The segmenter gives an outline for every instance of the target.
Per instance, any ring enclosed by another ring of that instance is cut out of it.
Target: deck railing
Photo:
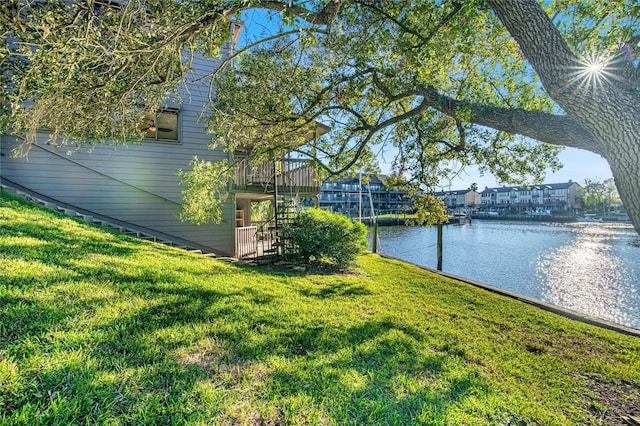
[[[236,227],[236,257],[239,259],[253,259],[274,254],[277,251],[276,244],[277,239],[275,229],[270,223],[264,223],[259,226]]]
[[[286,159],[274,161],[270,161],[257,165],[247,159],[243,159],[236,162],[234,178],[234,188],[239,189],[247,189],[252,186],[262,186],[266,188],[273,188],[275,174],[275,183],[280,188],[301,188],[306,192],[310,191],[319,192],[321,183],[317,172],[311,160],[291,159]]]
[[[256,236],[257,226],[247,226],[245,227],[236,227],[236,255],[239,259],[247,257],[256,254],[257,249]]]

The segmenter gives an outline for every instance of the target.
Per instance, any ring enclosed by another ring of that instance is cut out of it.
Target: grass
[[[0,212],[0,425],[104,424],[417,424],[450,425],[593,424],[614,423],[640,406],[640,339],[575,322],[509,299],[431,274],[411,265],[370,255],[363,256],[354,275],[299,275],[271,272],[206,258],[103,230],[23,202],[2,192]]]

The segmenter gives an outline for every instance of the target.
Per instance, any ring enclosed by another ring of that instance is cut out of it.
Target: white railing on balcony
[[[317,172],[310,160],[290,159],[277,160],[276,162],[270,161],[257,165],[246,159],[236,161],[234,179],[234,186],[237,188],[244,188],[254,185],[273,186],[275,177],[275,183],[280,187],[290,188],[293,187],[317,189],[319,193],[321,183]]]

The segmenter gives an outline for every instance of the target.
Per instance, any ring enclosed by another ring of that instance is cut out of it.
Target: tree
[[[620,202],[619,195],[617,189],[615,185],[615,181],[611,178],[604,180],[605,190],[606,195],[607,213],[612,213],[612,203],[616,202],[619,206]]]
[[[215,55],[228,35],[229,23],[245,8],[260,7],[279,12],[285,21],[280,36],[242,52],[234,58],[240,72],[224,67],[212,76],[217,92],[210,128],[230,148],[249,143],[258,158],[281,148],[319,159],[329,172],[352,170],[370,161],[380,143],[394,144],[397,151],[395,170],[410,177],[413,183],[431,185],[473,163],[504,181],[540,180],[546,166],[557,167],[556,147],[575,147],[597,153],[609,161],[618,191],[635,228],[640,232],[640,116],[635,108],[640,102],[640,71],[638,66],[640,5],[634,0],[540,0],[403,1],[399,0],[243,1],[151,0],[127,3],[113,11],[113,3],[86,0],[78,3],[13,0],[0,6],[0,25],[6,40],[1,64],[4,94],[9,102],[1,126],[28,133],[45,126],[64,140],[104,140],[107,136],[124,142],[139,128],[140,104],[157,108],[165,94],[183,78],[189,63],[184,46]],[[334,129],[329,136],[308,147],[299,143],[315,120],[325,121]],[[103,118],[101,127],[95,128],[96,116]],[[60,114],[72,99],[77,104]]]
[[[618,197],[617,191],[612,179],[606,179],[602,181],[595,179],[586,178],[584,182],[583,187],[583,200],[586,211],[602,214],[609,214],[611,211],[611,203],[617,201]]]
[[[583,187],[583,200],[586,211],[603,214],[603,210],[605,195],[605,188],[604,184],[596,179],[591,179],[587,178],[584,182]]]

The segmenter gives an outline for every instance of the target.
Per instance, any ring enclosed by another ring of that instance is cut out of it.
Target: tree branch
[[[437,32],[452,20],[462,8],[463,2],[458,0],[454,0],[452,10],[438,22],[435,26],[428,34],[424,35],[420,32],[406,25],[400,20],[392,16],[381,7],[378,7],[378,2],[365,0],[360,0],[355,2],[363,7],[369,8],[380,15],[385,19],[393,23],[404,32],[412,35],[418,39],[419,43],[412,47],[412,49],[419,49],[423,47],[435,36]]]
[[[313,28],[306,28],[304,29],[296,29],[289,31],[283,32],[270,36],[261,38],[261,39],[253,43],[247,45],[242,48],[237,50],[232,54],[225,57],[220,62],[219,66],[212,72],[204,75],[192,81],[196,82],[210,78],[214,78],[230,63],[238,56],[258,46],[278,39],[287,37],[291,35],[303,33],[316,33],[327,34],[327,31]]]
[[[509,33],[519,45],[525,57],[540,77],[543,85],[554,100],[557,94],[567,89],[566,81],[570,79],[571,75],[580,64],[579,58],[573,53],[556,27],[536,0],[487,0],[487,4],[492,8]],[[526,25],[522,23],[526,18]]]
[[[287,1],[278,1],[266,0],[264,1],[259,1],[247,7],[240,9],[261,8],[278,12],[288,12],[300,18],[313,25],[325,26],[330,27],[335,19],[340,8],[345,0],[329,0],[325,6],[320,10],[315,12],[297,4]]]
[[[421,89],[419,94],[425,98],[424,103],[455,119],[459,119],[509,133],[522,135],[542,142],[554,145],[584,149],[597,153],[602,154],[592,134],[585,129],[570,117],[543,112],[520,109],[504,108],[462,101],[441,94],[431,87]],[[469,113],[469,117],[465,117]]]
[[[412,49],[418,49],[423,47],[434,37],[436,33],[453,19],[460,11],[462,9],[463,3],[462,1],[453,1],[453,8],[435,27],[427,36],[423,38],[422,43],[412,47]]]

